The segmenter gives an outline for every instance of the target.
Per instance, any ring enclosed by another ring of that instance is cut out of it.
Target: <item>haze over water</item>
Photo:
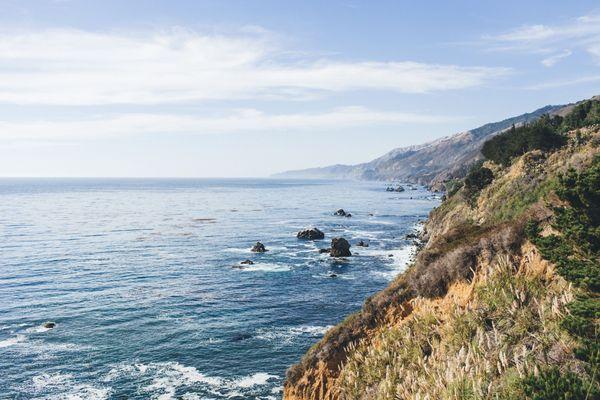
[[[285,371],[333,325],[360,308],[366,297],[385,287],[410,259],[410,240],[404,239],[438,202],[423,189],[394,193],[385,192],[384,183],[320,181],[262,180],[74,179],[64,180],[0,179],[0,398],[141,399],[280,398]],[[356,255],[343,262],[318,253],[335,235],[348,238]],[[311,242],[296,240],[296,231],[313,225],[325,232],[326,240]],[[263,254],[250,253],[249,248],[259,239],[270,251]],[[331,215],[339,207],[352,213],[352,219]],[[232,267],[249,258],[256,263],[241,269]],[[368,248],[355,247],[358,239],[371,243]],[[54,329],[42,328],[46,320],[57,323]]]

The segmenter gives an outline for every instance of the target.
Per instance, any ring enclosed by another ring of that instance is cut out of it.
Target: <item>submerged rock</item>
[[[324,239],[325,236],[324,233],[317,228],[310,228],[299,231],[297,234],[297,239],[315,240],[320,239]]]
[[[369,243],[367,243],[362,240],[360,240],[356,245],[360,247],[369,247]]]
[[[331,250],[331,248],[323,248],[318,250],[319,254],[329,253]]]
[[[252,265],[255,263],[251,260],[247,259],[245,260],[240,262],[240,264],[245,265]]]
[[[251,251],[254,252],[262,253],[268,251],[264,245],[260,242],[256,242],[256,244],[252,247]]]
[[[338,209],[334,214],[334,215],[341,216],[345,216],[347,215],[346,211],[342,209]]]
[[[235,333],[231,340],[234,342],[242,341],[247,340],[252,338],[252,335],[248,333]]]
[[[43,324],[43,327],[47,329],[51,329],[55,328],[56,324],[55,322],[48,321]]]
[[[335,278],[338,276],[336,275],[338,274],[333,273],[329,274],[329,277],[331,278]]]
[[[331,245],[330,256],[335,257],[344,257],[351,256],[350,247],[351,247],[349,243],[346,239],[342,238],[332,238]]]

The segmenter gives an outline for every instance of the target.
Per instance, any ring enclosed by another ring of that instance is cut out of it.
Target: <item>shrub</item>
[[[494,178],[493,172],[489,169],[483,166],[481,161],[472,166],[464,181],[465,193],[471,206],[481,190],[492,182]]]
[[[596,100],[588,100],[577,105],[563,120],[561,126],[561,131],[565,132],[571,130],[583,127],[588,125],[600,123],[600,101]]]
[[[575,374],[569,371],[562,373],[556,368],[552,368],[541,372],[539,376],[531,375],[523,381],[525,394],[532,400],[583,400],[597,398],[596,395],[600,394],[587,384]]]
[[[547,116],[541,118],[536,122],[516,128],[514,126],[509,130],[492,138],[483,144],[482,153],[487,159],[499,164],[506,166],[510,164],[512,159],[521,155],[529,151],[537,149],[545,151],[549,151],[560,147],[566,142],[565,137],[556,132],[556,124],[559,122]]]

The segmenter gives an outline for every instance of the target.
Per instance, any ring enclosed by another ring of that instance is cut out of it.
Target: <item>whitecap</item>
[[[291,267],[288,265],[283,265],[271,263],[256,263],[252,265],[245,266],[240,271],[255,272],[283,272],[290,271]]]
[[[391,250],[371,250],[363,251],[362,255],[381,257],[392,261],[391,264],[383,265],[386,270],[381,270],[373,271],[373,275],[381,276],[389,280],[394,279],[399,274],[405,271],[407,267],[413,260],[417,250],[416,246],[410,245],[411,246],[406,246],[399,249]]]
[[[258,329],[255,338],[262,340],[275,342],[280,345],[289,345],[297,338],[303,336],[318,337],[322,336],[332,327],[331,325],[323,326],[302,325],[304,326],[290,327],[282,327],[270,329],[266,329],[262,328]]]
[[[30,333],[44,333],[54,328],[50,328],[43,325],[41,325],[39,326],[31,327],[26,329],[25,332]]]
[[[72,374],[62,374],[58,373],[54,374],[43,373],[32,378],[33,389],[38,392],[43,390],[47,388],[51,388],[60,387],[66,385],[70,382],[72,378]]]
[[[173,399],[179,390],[201,390],[219,396],[236,397],[246,397],[244,392],[255,387],[270,384],[274,381],[280,384],[280,377],[263,372],[258,372],[251,375],[234,378],[226,378],[210,376],[203,374],[194,367],[186,366],[176,362],[160,362],[144,364],[139,363],[133,364],[123,364],[116,366],[102,379],[106,383],[122,377],[133,378],[138,381],[145,381],[150,380],[149,384],[139,389],[147,394],[152,398],[159,399]],[[188,393],[183,398],[188,399],[207,398],[200,397],[193,393]]]
[[[65,374],[57,373],[51,374],[47,373],[43,373],[32,378],[32,382],[31,391],[37,394],[43,394],[51,392],[53,398],[68,400],[103,400],[108,399],[112,390],[106,387],[97,387],[85,384],[79,384],[74,381],[72,374]]]
[[[260,372],[252,375],[243,377],[238,379],[233,382],[234,386],[241,388],[250,388],[255,386],[267,384],[270,380],[279,378],[277,376],[266,373]]]
[[[25,335],[20,335],[20,334],[15,337],[3,340],[0,341],[0,348],[4,348],[12,346],[23,342],[27,339]]]

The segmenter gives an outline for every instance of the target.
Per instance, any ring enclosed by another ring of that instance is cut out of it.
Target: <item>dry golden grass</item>
[[[477,272],[472,283],[454,283],[444,298],[432,299],[417,298],[412,300],[413,310],[410,316],[393,326],[382,327],[374,338],[350,346],[347,350],[349,355],[339,376],[340,397],[348,399],[474,399],[519,398],[518,388],[510,383],[545,365],[560,361],[552,358],[560,357],[561,364],[572,357],[571,350],[575,343],[559,327],[560,320],[566,311],[565,305],[573,300],[573,291],[570,285],[553,273],[547,263],[541,264],[538,260],[525,266],[515,266],[505,258]]]

